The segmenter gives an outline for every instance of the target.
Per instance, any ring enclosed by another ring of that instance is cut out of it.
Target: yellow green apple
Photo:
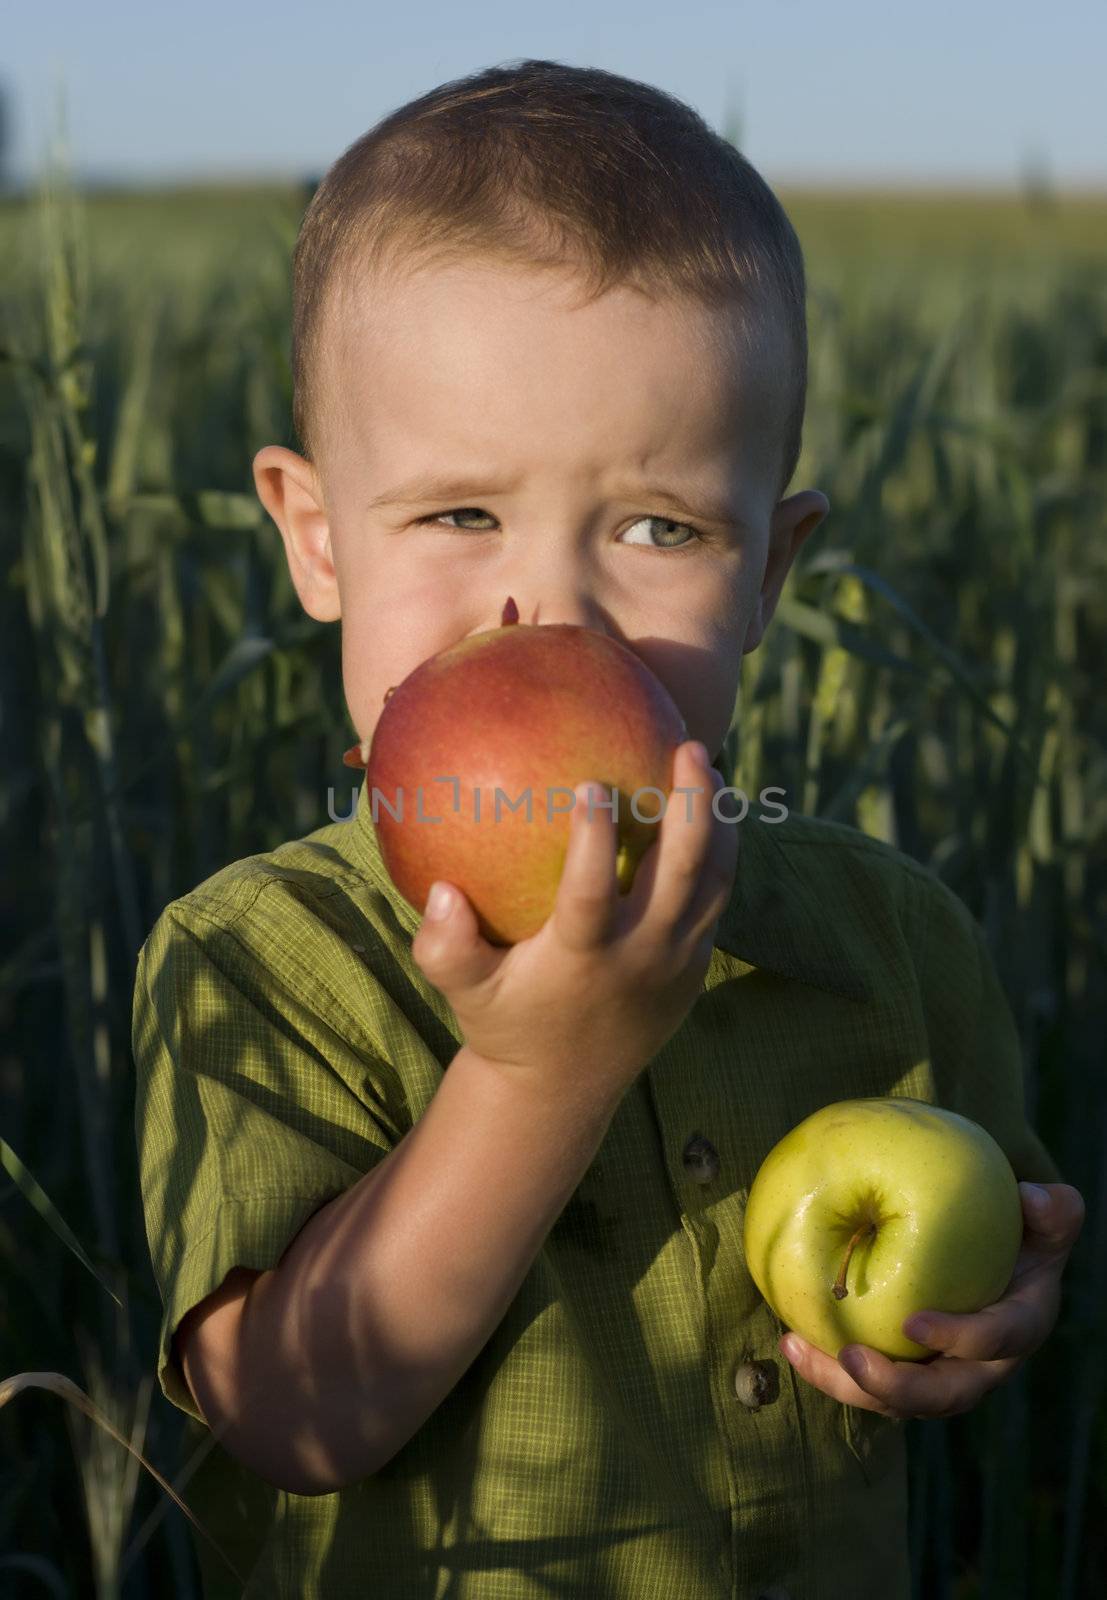
[[[640,859],[655,841],[672,786],[675,750],[687,737],[683,717],[663,684],[634,650],[607,634],[570,624],[524,625],[509,597],[500,627],[472,635],[423,662],[387,694],[367,754],[368,793],[383,861],[399,892],[420,912],[435,879],[460,887],[472,905],[482,934],[492,943],[508,946],[537,932],[552,911],[568,848],[575,786],[594,778],[616,806],[618,889],[628,893]]]
[[[747,1267],[765,1301],[788,1328],[833,1358],[849,1342],[862,1343],[893,1359],[924,1359],[934,1352],[903,1334],[903,1321],[918,1311],[975,1312],[1001,1297],[1009,1284],[1021,1244],[1023,1219],[1017,1178],[1003,1150],[983,1126],[958,1113],[909,1097],[874,1097],[833,1102],[796,1124],[766,1155],[750,1188],[743,1225]]]

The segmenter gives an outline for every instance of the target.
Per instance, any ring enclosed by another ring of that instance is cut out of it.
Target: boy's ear
[[[331,548],[330,531],[316,468],[302,456],[284,447],[271,445],[259,450],[253,461],[254,480],[259,499],[281,534],[292,580],[305,611],[316,620],[326,622],[341,618],[340,599]]]
[[[771,520],[769,543],[765,572],[756,610],[747,632],[743,653],[748,653],[758,646],[775,611],[787,575],[801,547],[828,514],[830,507],[828,498],[818,490],[805,490],[778,502]]]

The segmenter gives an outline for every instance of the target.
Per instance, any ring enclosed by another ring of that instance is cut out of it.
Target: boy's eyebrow
[[[420,474],[370,500],[364,508],[367,512],[387,506],[412,506],[428,501],[460,501],[470,496],[477,497],[508,493],[516,487],[515,483],[496,483],[490,478],[459,479],[432,474]],[[688,517],[745,527],[737,505],[719,504],[693,494],[683,495],[674,488],[662,485],[636,484],[617,492],[624,498],[648,499]]]

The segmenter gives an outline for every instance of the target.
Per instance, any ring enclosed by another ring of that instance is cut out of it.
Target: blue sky
[[[9,12],[0,67],[9,113],[8,170],[23,182],[40,170],[64,88],[72,163],[77,173],[135,181],[196,177],[319,173],[383,114],[439,82],[497,63],[531,55],[601,67],[656,84],[686,100],[721,131],[731,105],[740,110],[742,149],[769,180],[1017,185],[1028,162],[1041,167],[1058,187],[1107,187],[1107,102],[1101,81],[1107,56],[1106,0],[932,0],[913,4],[884,0],[686,0],[678,4],[632,2],[522,7],[517,0],[433,0],[384,6],[320,0],[193,0],[177,10],[132,0],[53,0]]]

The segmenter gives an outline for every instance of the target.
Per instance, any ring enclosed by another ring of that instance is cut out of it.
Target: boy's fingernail
[[[841,1365],[850,1376],[856,1380],[863,1379],[866,1368],[866,1362],[863,1353],[855,1347],[850,1347],[839,1353],[839,1361]]]
[[[907,1337],[919,1343],[925,1344],[934,1330],[934,1323],[926,1318],[911,1318],[905,1323],[903,1330]]]
[[[1040,1185],[1033,1183],[1024,1183],[1022,1187],[1032,1211],[1039,1214],[1043,1214],[1049,1205],[1049,1195]]]
[[[705,768],[709,766],[709,758],[704,744],[699,741],[692,741],[690,747],[694,757],[698,764]]]
[[[431,887],[425,909],[425,916],[432,920],[442,920],[448,915],[452,902],[452,893],[446,884],[439,882],[434,882]]]

